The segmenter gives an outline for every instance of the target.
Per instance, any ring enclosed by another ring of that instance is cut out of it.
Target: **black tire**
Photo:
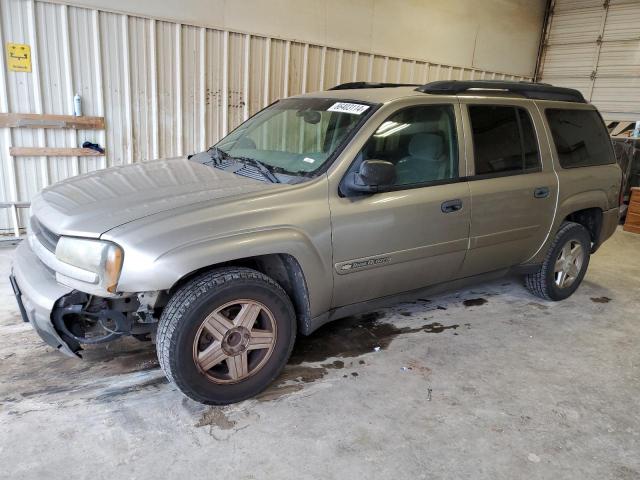
[[[238,402],[254,396],[266,388],[279,375],[289,359],[296,336],[296,319],[294,309],[289,298],[282,288],[271,278],[257,271],[246,268],[222,268],[199,275],[178,289],[169,301],[160,318],[157,334],[157,354],[160,365],[168,379],[174,383],[185,395],[198,402],[215,405],[222,405]],[[194,360],[194,340],[205,318],[217,308],[237,299],[248,299],[260,302],[270,310],[277,327],[273,351],[262,367],[254,374],[236,383],[228,384],[214,383],[198,369]]]
[[[589,232],[582,225],[572,222],[564,222],[558,232],[554,240],[549,249],[542,265],[536,273],[530,274],[525,277],[525,284],[528,290],[535,295],[543,299],[554,301],[564,300],[574,293],[581,283],[586,273],[588,267],[591,247],[591,240]],[[560,288],[556,283],[555,278],[555,263],[562,249],[567,243],[575,240],[581,244],[584,257],[578,274],[572,284],[564,288]]]

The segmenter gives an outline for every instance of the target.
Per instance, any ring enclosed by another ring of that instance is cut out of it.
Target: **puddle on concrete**
[[[337,360],[332,363],[333,364],[326,364],[322,366],[328,368],[340,369],[344,368],[345,365],[343,361],[339,360]]]
[[[90,346],[83,352],[83,359],[71,358],[39,344],[34,348],[30,346],[29,350],[7,359],[3,363],[3,380],[0,384],[0,396],[7,393],[16,394],[23,398],[42,396],[54,396],[63,395],[71,397],[77,394],[87,394],[92,390],[96,390],[96,399],[103,401],[110,401],[115,397],[126,394],[134,390],[154,386],[159,382],[143,383],[139,386],[110,391],[98,392],[102,386],[101,379],[128,374],[143,373],[158,368],[155,347],[151,342],[142,343],[134,339],[126,338],[110,344]]]
[[[405,333],[412,333],[415,331],[420,331],[428,333],[440,333],[446,330],[452,329],[455,330],[460,326],[458,324],[454,324],[445,326],[437,322],[424,325],[421,327]]]
[[[592,297],[590,298],[592,302],[597,303],[609,303],[612,299],[608,297],[604,296],[600,297]]]
[[[158,388],[167,381],[163,378],[151,378],[144,373],[158,368],[155,345],[127,338],[113,343],[88,347],[83,353],[83,360],[66,357],[40,345],[27,354],[7,357],[3,363],[7,374],[3,377],[5,389],[0,386],[0,398],[4,399],[1,404],[15,403],[7,399],[48,397],[53,401],[91,398],[101,403],[108,403],[139,390]],[[355,358],[378,349],[385,350],[398,335],[414,333],[440,333],[450,329],[455,331],[459,326],[432,322],[416,327],[401,327],[383,321],[385,313],[375,312],[329,323],[310,336],[298,338],[288,365],[271,387],[257,397],[261,401],[275,399],[303,388],[305,384],[314,382],[323,377],[331,370],[357,367],[366,364],[364,360],[345,363],[345,358]],[[142,374],[139,383],[114,388],[100,379],[112,379],[120,374]],[[348,378],[357,377],[357,372],[348,372]],[[406,310],[402,315],[411,316]]]
[[[141,391],[169,383],[169,380],[163,376],[164,377],[155,378],[128,386],[117,388],[109,388],[103,393],[95,397],[94,400],[101,403],[107,403],[117,401],[120,397],[124,395]]]
[[[381,313],[350,317],[332,322],[322,327],[311,335],[307,337],[298,337],[289,363],[294,365],[304,363],[315,363],[323,361],[331,357],[356,357],[373,351],[376,346],[385,350],[397,335],[422,332],[429,333],[440,333],[448,329],[457,329],[458,325],[445,326],[437,322],[430,323],[417,327],[400,327],[390,323],[385,323],[378,321],[385,316]]]
[[[465,307],[478,306],[482,305],[487,303],[487,299],[481,297],[477,298],[467,299],[462,302]]]
[[[259,401],[273,400],[302,389],[304,384],[313,382],[325,376],[330,369],[340,369],[345,367],[345,361],[339,360],[318,366],[302,365],[309,363],[319,363],[333,357],[351,358],[375,351],[376,347],[384,351],[398,335],[423,332],[428,333],[441,333],[447,330],[456,330],[460,325],[444,325],[438,322],[428,323],[418,327],[402,327],[379,321],[385,317],[384,313],[377,312],[360,316],[350,317],[327,324],[308,337],[298,337],[291,357],[281,376],[264,392],[256,397]],[[358,372],[351,372],[351,377],[358,377]],[[364,365],[365,361],[360,359],[359,364]]]
[[[278,399],[291,393],[297,392],[303,388],[305,384],[313,382],[325,376],[328,372],[328,368],[324,366],[317,367],[311,366],[295,365],[287,364],[278,378],[264,391],[255,397],[259,401],[270,401]]]

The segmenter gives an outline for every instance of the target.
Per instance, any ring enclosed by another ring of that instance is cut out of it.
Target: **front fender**
[[[127,251],[125,265],[118,286],[118,290],[124,292],[168,290],[182,278],[199,269],[236,260],[271,254],[288,254],[295,258],[301,266],[308,286],[311,314],[315,315],[329,309],[332,292],[332,278],[330,248],[330,238],[327,239],[329,251],[321,252],[308,235],[294,227],[282,226],[262,230],[242,232],[223,236],[202,239],[180,245],[154,258],[149,258],[146,252]]]

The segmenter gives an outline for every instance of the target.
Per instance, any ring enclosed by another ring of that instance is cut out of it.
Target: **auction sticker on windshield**
[[[329,108],[328,107],[327,111],[334,112],[347,113],[352,114],[359,115],[366,111],[369,107],[368,105],[364,105],[355,103],[341,102],[337,102]]]

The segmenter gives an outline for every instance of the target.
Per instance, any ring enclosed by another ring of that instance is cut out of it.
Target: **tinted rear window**
[[[615,162],[610,138],[600,116],[597,111],[591,110],[547,109],[546,115],[558,155],[560,164],[564,168],[571,168],[610,164]]]
[[[482,105],[473,105],[468,107],[472,127],[475,157],[475,175],[498,175],[523,173],[539,170],[540,165],[536,137],[532,122],[527,112],[521,108],[510,106]]]

